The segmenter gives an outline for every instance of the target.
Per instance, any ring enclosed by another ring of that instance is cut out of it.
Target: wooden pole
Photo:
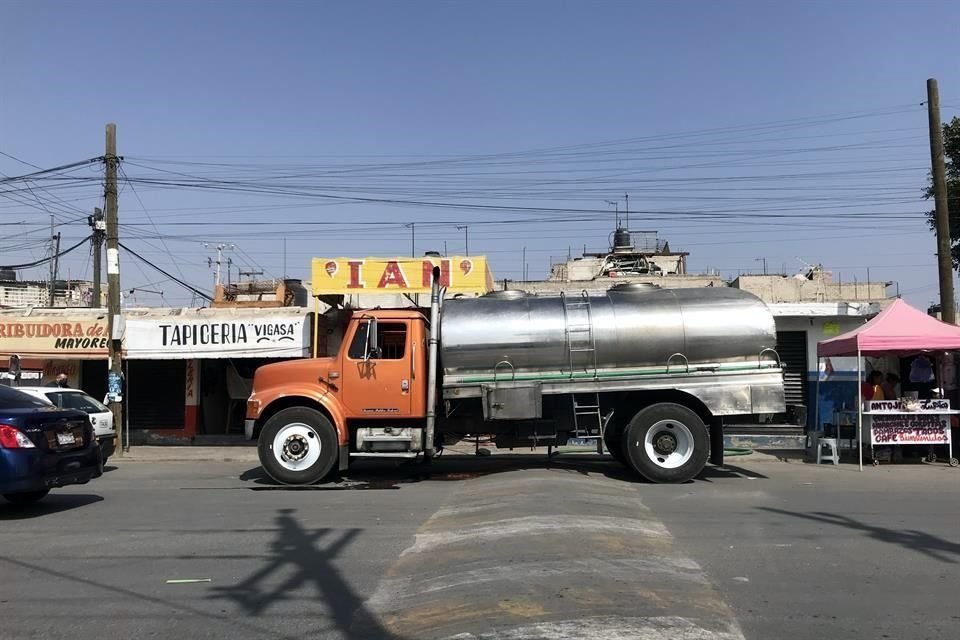
[[[950,228],[945,169],[943,134],[940,117],[938,82],[933,78],[927,80],[928,101],[927,101],[935,211],[941,316],[944,322],[956,324],[956,311],[954,297]]]

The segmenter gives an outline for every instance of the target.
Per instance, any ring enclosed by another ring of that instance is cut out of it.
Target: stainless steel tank
[[[556,372],[660,366],[678,372],[689,366],[708,363],[748,362],[757,363],[763,350],[775,348],[774,318],[765,304],[752,294],[733,288],[660,289],[652,285],[625,284],[613,288],[602,296],[536,296],[514,291],[498,292],[477,298],[455,298],[444,301],[441,318],[441,364],[446,375],[490,374],[501,363],[499,373],[509,379],[511,372]]]

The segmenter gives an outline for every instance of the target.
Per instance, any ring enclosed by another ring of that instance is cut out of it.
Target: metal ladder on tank
[[[589,364],[592,364],[593,377],[597,378],[597,365],[596,342],[593,327],[592,309],[588,293],[584,290],[577,299],[570,299],[561,291],[561,300],[564,310],[565,335],[571,379],[577,368],[575,354],[585,354],[589,360],[583,367],[584,371],[590,372]],[[601,413],[599,393],[573,393],[572,400],[573,435],[577,438],[597,440],[598,453],[603,453],[603,434],[609,415],[605,418]],[[581,317],[574,320],[577,315]]]
[[[563,306],[564,316],[565,341],[567,349],[570,375],[571,379],[578,367],[575,362],[576,354],[586,354],[589,361],[582,367],[585,372],[590,372],[589,363],[592,359],[593,377],[597,378],[597,365],[596,342],[593,327],[592,309],[589,297],[585,289],[577,299],[569,299],[564,292],[561,292],[561,301]]]

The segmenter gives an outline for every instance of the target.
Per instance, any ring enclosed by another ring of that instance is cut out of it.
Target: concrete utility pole
[[[943,135],[941,123],[939,94],[937,81],[931,78],[927,80],[928,102],[927,100],[935,211],[941,315],[943,321],[952,324],[956,324],[951,249],[951,241],[945,169]]]
[[[114,393],[110,393],[110,404],[117,436],[117,456],[124,456],[124,443],[122,395],[124,391],[122,381],[122,339],[123,324],[121,312],[118,223],[118,200],[117,173],[119,162],[116,152],[116,125],[111,123],[106,125],[105,152],[104,156],[105,168],[105,195],[108,293],[108,349],[109,359],[108,390],[120,392],[120,400]]]
[[[88,222],[92,230],[93,272],[93,293],[90,307],[96,308],[100,307],[102,294],[102,288],[101,284],[103,243],[106,229],[103,212],[100,208],[95,208],[93,215],[88,218]]]
[[[464,230],[465,246],[465,256],[469,256],[468,232],[468,225],[457,226],[457,230]]]

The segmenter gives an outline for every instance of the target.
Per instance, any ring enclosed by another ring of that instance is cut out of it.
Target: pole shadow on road
[[[300,589],[312,586],[318,597],[317,607],[303,611],[300,615],[328,616],[333,625],[346,639],[401,640],[384,628],[373,614],[367,610],[361,597],[357,595],[332,562],[361,533],[361,529],[305,529],[295,517],[294,509],[280,509],[275,519],[277,533],[263,566],[236,585],[213,589],[210,598],[231,600],[250,616],[257,617],[282,602],[296,602],[303,599]]]
[[[812,512],[808,513],[796,512],[770,507],[758,507],[758,509],[771,513],[809,520],[820,523],[832,525],[858,531],[871,538],[878,541],[899,546],[907,550],[918,552],[939,561],[957,564],[960,556],[960,544],[922,531],[914,530],[900,530],[868,524],[849,516],[827,512]]]
[[[52,493],[39,502],[27,505],[20,505],[6,504],[0,499],[0,521],[26,520],[50,515],[86,506],[103,500],[103,496],[92,494],[62,494]]]

